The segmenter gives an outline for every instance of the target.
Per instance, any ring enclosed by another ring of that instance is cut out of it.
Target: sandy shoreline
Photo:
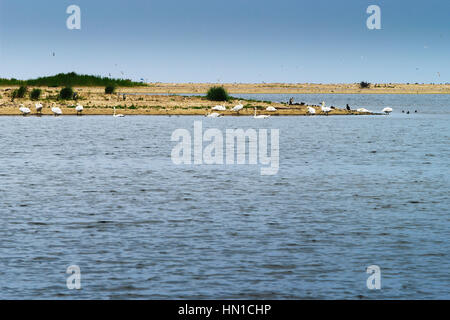
[[[308,83],[302,84],[270,83],[246,84],[232,84],[226,83],[222,84],[202,83],[189,84],[183,83],[149,83],[148,87],[128,88],[121,88],[120,91],[125,93],[130,92],[165,93],[191,93],[204,94],[211,86],[218,85],[224,86],[230,94],[237,93],[243,94],[247,93],[260,94],[317,94],[321,93],[330,94],[450,94],[450,84],[440,84],[436,85],[426,84],[372,84],[369,89],[361,89],[359,84],[312,84]]]
[[[204,115],[215,111],[210,110],[216,105],[224,105],[228,110],[217,112],[225,116],[254,116],[254,107],[258,109],[257,113],[275,116],[294,115],[307,115],[307,105],[291,105],[266,101],[234,99],[224,103],[209,101],[204,97],[200,96],[156,95],[163,92],[151,92],[151,87],[118,88],[118,94],[106,95],[102,87],[89,87],[73,88],[78,94],[79,100],[56,100],[61,88],[55,88],[41,87],[42,93],[40,101],[44,107],[41,115],[52,115],[51,107],[56,106],[60,107],[64,115],[76,115],[75,105],[78,103],[84,106],[83,115],[112,115],[114,106],[118,112],[127,115]],[[0,87],[0,115],[21,115],[19,108],[22,104],[31,110],[31,115],[36,114],[35,105],[36,101],[32,101],[28,97],[11,101],[11,93],[17,87]],[[336,106],[328,115],[335,115],[368,114],[345,110],[343,106]],[[244,109],[237,113],[229,110],[240,102],[244,105]],[[316,110],[316,115],[324,115],[319,106],[319,100],[316,105],[309,106]],[[270,106],[276,108],[276,112],[270,112],[265,109]],[[175,85],[181,91],[185,91],[186,87]],[[123,93],[129,93],[124,100]],[[169,83],[166,88],[173,88]],[[210,87],[205,85],[204,90]],[[159,89],[153,91],[164,91]],[[28,87],[30,92],[32,87]]]

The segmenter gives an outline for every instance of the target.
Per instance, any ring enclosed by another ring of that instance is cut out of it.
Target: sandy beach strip
[[[315,84],[307,83],[301,84],[273,83],[244,84],[234,83],[235,84],[227,83],[220,84],[208,83],[194,83],[190,84],[184,83],[149,83],[147,87],[129,88],[121,88],[120,91],[125,93],[130,92],[165,93],[165,94],[178,93],[188,93],[205,94],[210,87],[219,85],[224,86],[230,94],[236,93],[243,94],[334,94],[450,94],[450,84],[371,84],[370,88],[366,89],[361,89],[359,84]]]
[[[80,104],[84,107],[82,115],[112,115],[114,106],[117,113],[128,115],[205,115],[213,111],[212,106],[221,105],[226,107],[227,111],[218,111],[222,116],[253,116],[255,106],[258,114],[264,114],[276,116],[293,115],[307,115],[307,106],[313,107],[318,115],[325,115],[321,110],[318,100],[316,105],[289,105],[285,103],[278,103],[267,101],[233,99],[227,102],[218,102],[210,101],[201,96],[162,95],[139,92],[143,88],[122,88],[118,89],[119,93],[109,95],[104,93],[104,88],[83,87],[85,88],[73,88],[78,94],[78,100],[57,100],[58,94],[61,88],[41,88],[43,92],[39,101],[43,106],[42,115],[52,115],[51,107],[56,106],[61,108],[63,115],[76,115],[75,105]],[[0,115],[22,115],[18,108],[23,105],[31,110],[31,115],[36,114],[35,103],[27,97],[22,99],[17,98],[12,102],[11,95],[14,88],[1,87],[0,92]],[[335,115],[366,114],[354,111],[347,111],[341,106],[336,106],[328,115]],[[242,103],[245,107],[238,113],[230,110],[238,103]],[[266,111],[267,107],[274,107],[276,111]],[[127,94],[123,95],[124,91],[131,92]]]

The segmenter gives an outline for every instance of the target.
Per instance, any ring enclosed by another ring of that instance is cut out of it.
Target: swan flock
[[[326,106],[324,101],[320,106],[315,105],[311,106],[305,106],[305,104],[300,104],[306,107],[306,115],[316,115],[319,111],[319,115],[327,115],[336,108],[332,106],[330,107]],[[217,105],[211,108],[211,112],[204,115],[209,118],[219,118],[225,115],[218,112],[223,111],[228,111],[227,107],[223,105]],[[31,109],[22,104],[18,107],[20,112],[23,116],[31,115]],[[59,116],[63,114],[62,110],[53,103],[50,109],[54,116]],[[253,116],[254,119],[267,119],[271,116],[267,114],[257,114],[257,108],[255,105]],[[239,104],[231,108],[230,111],[239,114],[240,111],[244,109],[244,105],[239,101]],[[36,115],[41,115],[44,108],[42,104],[38,102],[35,105]],[[75,107],[76,115],[83,115],[84,107],[78,103]],[[390,107],[385,107],[379,114],[383,114],[390,115],[394,110]],[[365,108],[357,108],[356,111],[365,114],[373,114],[375,113]],[[278,111],[274,106],[269,106],[264,109],[264,111],[273,113]],[[120,118],[125,117],[125,115],[116,113],[116,107],[113,107],[113,118]],[[348,105],[347,106],[347,111],[352,111]],[[249,108],[248,104],[245,108]]]

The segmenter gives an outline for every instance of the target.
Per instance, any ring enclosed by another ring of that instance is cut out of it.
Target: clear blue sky
[[[98,75],[167,82],[304,82],[327,83],[368,81],[373,82],[450,82],[450,0],[345,0],[340,1],[310,0],[176,0],[0,0],[0,77],[13,77],[21,79],[72,71]],[[66,8],[72,4],[80,5],[82,12],[82,30],[67,30],[66,25]],[[382,12],[382,30],[369,30],[366,26],[367,17],[366,8],[372,4],[380,5]]]

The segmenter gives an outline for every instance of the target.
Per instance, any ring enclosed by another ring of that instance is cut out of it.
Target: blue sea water
[[[292,96],[298,101],[319,104],[323,99],[328,105],[362,107],[377,111],[388,105],[395,109],[391,116],[274,117],[261,121],[248,117],[228,117],[213,119],[191,116],[131,116],[116,120],[111,116],[56,117],[0,117],[0,299],[163,299],[167,298],[220,299],[448,299],[450,283],[450,193],[450,95],[240,95],[240,97],[286,102]],[[171,160],[171,132],[182,127],[192,131],[194,121],[202,121],[204,128],[280,129],[280,169],[275,176],[261,176],[258,165],[175,165]],[[368,290],[366,267],[377,264],[381,270],[381,290]],[[80,290],[68,290],[66,268],[78,264],[82,274]]]

